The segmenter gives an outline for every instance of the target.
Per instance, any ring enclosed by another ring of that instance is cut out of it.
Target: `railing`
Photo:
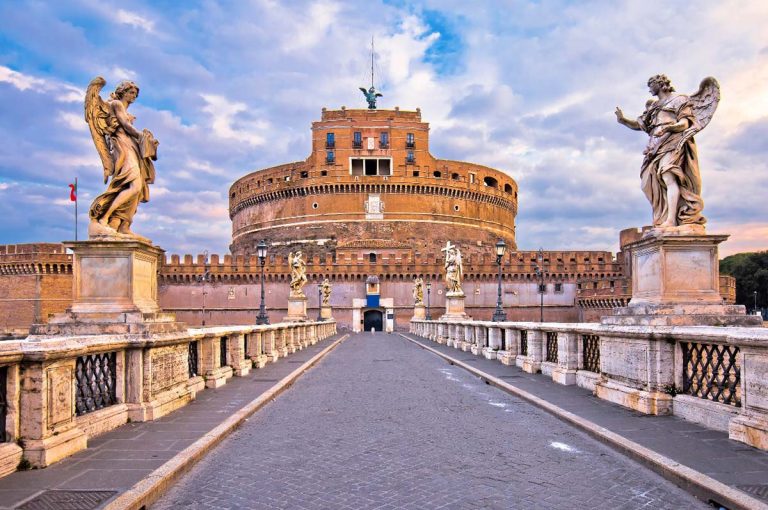
[[[117,403],[116,388],[116,352],[107,352],[106,353],[92,354],[78,357],[76,361],[75,373],[76,385],[76,394],[75,401],[76,415],[80,416],[108,407]]]
[[[258,326],[209,327],[151,337],[100,335],[0,342],[0,477],[13,471],[23,456],[34,467],[44,467],[85,447],[87,440],[128,422],[154,420],[187,404],[202,390],[225,385],[230,377],[246,375],[252,369],[314,344],[336,333],[336,321],[288,323]]]
[[[546,332],[546,362],[558,363],[558,332]]]
[[[666,415],[671,414],[729,433],[729,438],[768,450],[768,404],[768,387],[765,383],[765,375],[768,371],[768,328],[750,327],[692,327],[678,326],[630,327],[589,323],[555,323],[463,321],[431,321],[412,319],[411,333],[440,342],[446,330],[450,337],[464,331],[461,341],[448,342],[450,346],[510,365],[515,364],[526,372],[543,374],[559,384],[575,384],[593,391],[595,396],[646,414]],[[502,345],[499,338],[520,338],[517,354],[490,352]],[[486,347],[485,338],[495,339]]]
[[[584,370],[596,373],[600,373],[600,351],[599,336],[597,335],[586,334],[582,336],[582,364]]]
[[[739,354],[739,348],[735,346],[688,342],[681,342],[683,358],[683,393],[707,400],[739,407],[741,406],[740,384],[741,380],[741,369],[738,362]]]

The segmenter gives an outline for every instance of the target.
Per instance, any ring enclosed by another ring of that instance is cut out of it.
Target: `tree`
[[[721,260],[719,265],[721,273],[732,276],[736,279],[736,303],[745,305],[749,311],[755,307],[755,296],[753,292],[757,291],[757,308],[762,309],[768,307],[768,251],[760,251],[762,252],[741,253],[729,256]]]

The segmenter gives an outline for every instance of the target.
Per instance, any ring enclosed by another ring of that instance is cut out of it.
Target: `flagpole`
[[[78,239],[78,203],[77,176],[75,179],[75,240],[77,243]]]

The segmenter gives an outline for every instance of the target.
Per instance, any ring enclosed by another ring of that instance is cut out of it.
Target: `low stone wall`
[[[101,335],[72,337],[28,338],[24,340],[0,342],[0,477],[20,467],[45,467],[87,447],[87,440],[130,421],[154,420],[189,403],[202,389],[223,386],[231,376],[244,376],[253,368],[257,368],[309,346],[336,333],[336,321],[322,322],[284,323],[262,326],[239,326],[190,329],[180,334],[166,334],[143,338],[136,335]]]
[[[740,327],[634,327],[579,323],[554,323],[412,320],[410,332],[433,341],[510,365],[515,365],[530,373],[542,373],[551,377],[554,382],[566,385],[574,384],[591,390],[598,397],[647,414],[664,415],[673,414],[708,427],[729,432],[730,438],[768,451],[768,329]]]

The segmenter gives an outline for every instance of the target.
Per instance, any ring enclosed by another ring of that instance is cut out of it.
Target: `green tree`
[[[757,308],[763,309],[768,307],[768,251],[760,251],[762,252],[741,253],[729,256],[721,260],[719,265],[721,274],[733,276],[736,280],[736,303],[744,305],[751,311],[755,305],[755,290],[757,294]]]

